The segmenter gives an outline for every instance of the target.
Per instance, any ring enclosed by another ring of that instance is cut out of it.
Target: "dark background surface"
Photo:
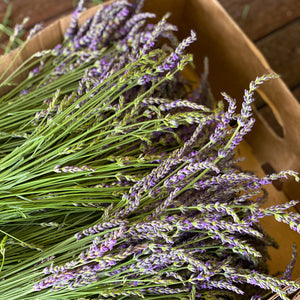
[[[274,71],[281,75],[283,79],[300,102],[300,10],[300,0],[294,0],[218,0],[222,5],[260,50],[266,58]]]

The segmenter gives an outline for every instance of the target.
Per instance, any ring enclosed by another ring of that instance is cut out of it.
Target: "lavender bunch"
[[[276,293],[283,299],[300,288],[296,282],[289,280],[294,263],[294,257],[281,279],[266,275],[267,246],[274,246],[274,241],[266,236],[258,221],[269,215],[299,232],[299,214],[287,212],[297,201],[262,209],[263,187],[276,179],[291,176],[300,180],[294,171],[286,171],[261,178],[240,169],[235,158],[235,149],[254,124],[251,106],[254,91],[265,81],[277,77],[273,74],[256,78],[245,92],[241,111],[237,111],[235,100],[225,94],[226,110],[221,102],[213,109],[203,105],[203,99],[210,101],[206,71],[198,89],[192,91],[189,84],[179,73],[193,58],[184,51],[196,38],[194,34],[179,43],[174,35],[175,27],[167,22],[167,14],[158,24],[146,24],[145,20],[155,15],[140,12],[142,1],[132,4],[122,0],[103,7],[81,27],[77,26],[78,14],[84,9],[81,1],[74,13],[63,43],[52,50],[34,54],[40,57],[39,64],[22,84],[1,98],[0,123],[3,127],[0,150],[1,198],[4,207],[1,212],[0,231],[3,235],[0,251],[2,257],[0,298],[20,299],[243,299],[257,296],[257,288]],[[169,44],[161,44],[162,38],[169,40]]]
[[[250,284],[276,293],[283,299],[288,299],[282,291],[284,285],[289,292],[297,290],[299,285],[291,281],[273,278],[258,272],[265,271],[263,252],[263,247],[273,242],[266,239],[257,223],[259,218],[272,215],[278,220],[288,223],[293,230],[300,231],[296,225],[300,217],[285,211],[295,205],[296,201],[262,210],[260,202],[250,201],[264,185],[269,184],[275,179],[285,177],[289,175],[299,179],[296,173],[289,171],[261,178],[240,171],[236,166],[231,153],[245,132],[249,123],[251,96],[253,89],[273,75],[259,78],[250,84],[249,91],[245,91],[245,102],[239,115],[232,111],[232,102],[227,111],[220,114],[219,122],[213,126],[202,149],[195,152],[196,134],[201,134],[200,125],[191,137],[184,145],[176,150],[163,162],[149,174],[135,183],[115,207],[109,208],[102,216],[102,221],[76,234],[78,242],[89,238],[93,238],[89,248],[79,254],[77,260],[43,270],[50,276],[35,285],[35,291],[41,291],[50,287],[58,295],[65,296],[65,287],[77,290],[82,290],[88,295],[93,295],[94,291],[83,287],[103,287],[104,292],[97,292],[104,298],[130,297],[134,295],[142,297],[152,297],[156,294],[166,295],[175,294],[183,298],[187,296],[202,299],[215,296],[238,294],[244,295],[243,286]],[[214,146],[215,157],[204,160],[201,150],[215,142],[211,137],[223,126],[222,122],[228,122],[233,119],[238,119],[238,127],[232,131],[227,130],[221,143]],[[226,160],[223,154],[225,148],[230,159]],[[107,280],[112,283],[106,287]],[[162,284],[169,288],[161,288]]]

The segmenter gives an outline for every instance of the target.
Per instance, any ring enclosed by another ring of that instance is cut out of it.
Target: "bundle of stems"
[[[276,243],[265,234],[259,223],[260,218],[272,216],[299,232],[299,215],[287,211],[296,201],[263,209],[261,206],[266,197],[262,187],[279,178],[290,176],[300,180],[295,172],[287,171],[259,178],[252,173],[240,170],[235,159],[235,148],[254,125],[251,106],[255,89],[265,81],[277,77],[273,74],[261,76],[251,83],[245,94],[241,111],[237,111],[235,100],[223,93],[227,107],[220,102],[213,108],[203,105],[211,101],[206,68],[198,87],[194,91],[180,73],[185,66],[192,63],[192,56],[184,51],[196,38],[194,32],[179,44],[174,34],[176,27],[167,22],[167,14],[158,24],[146,24],[146,20],[155,15],[141,12],[142,1],[131,4],[123,0],[102,7],[94,16],[78,28],[78,15],[83,9],[83,3],[79,2],[63,42],[54,49],[37,53],[19,69],[2,82],[2,86],[13,83],[15,76],[35,64],[34,68],[23,82],[0,98],[0,190],[1,206],[0,231],[2,235],[0,250],[2,257],[0,299],[246,299],[261,299],[256,288],[277,293],[283,300],[300,287],[296,282],[290,280],[295,258],[294,250],[291,263],[280,279],[266,274],[267,247]]]

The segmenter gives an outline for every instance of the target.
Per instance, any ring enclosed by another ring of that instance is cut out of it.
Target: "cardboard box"
[[[183,38],[189,35],[191,28],[197,32],[198,41],[188,49],[195,54],[196,71],[201,73],[203,58],[208,56],[210,64],[210,74],[209,79],[215,99],[221,99],[220,92],[225,91],[241,103],[243,91],[254,77],[273,72],[260,52],[228,15],[216,0],[148,0],[145,4],[145,11],[151,11],[156,13],[159,20],[168,11],[173,12],[169,22],[176,24],[179,29],[178,36]],[[256,112],[257,121],[254,130],[247,138],[248,145],[244,142],[239,149],[241,156],[246,157],[243,167],[254,172],[260,176],[264,175],[261,165],[267,162],[277,171],[289,169],[300,171],[300,138],[299,134],[300,122],[300,106],[280,78],[266,83],[257,91],[272,109],[277,119],[284,131],[284,138],[277,136],[260,115]],[[49,26],[33,38],[19,56],[15,50],[5,57],[0,67],[0,71],[5,70],[16,56],[15,62],[12,67],[13,70],[36,51],[52,48],[62,40],[64,32],[69,24],[70,16],[60,19]],[[291,231],[287,225],[278,223],[272,218],[265,218],[262,223],[268,233],[272,235],[281,246],[278,250],[270,249],[271,260],[269,264],[271,273],[284,270],[290,259],[293,241],[297,244],[300,250],[300,236],[295,232]],[[283,192],[278,191],[272,186],[268,186],[269,198],[267,205],[283,203],[287,201],[287,197],[295,199],[300,198],[300,186],[291,180],[283,184]],[[81,23],[95,13],[98,7],[94,7],[82,13],[80,20]],[[300,259],[298,259],[296,268],[294,272],[294,278],[300,277]],[[112,0],[104,5],[113,2]]]

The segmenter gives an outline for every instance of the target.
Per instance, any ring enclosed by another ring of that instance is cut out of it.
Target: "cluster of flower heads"
[[[116,162],[120,167],[116,183],[98,184],[93,187],[109,188],[113,186],[127,187],[113,196],[116,201],[106,208],[99,220],[76,234],[77,242],[87,241],[79,254],[63,264],[51,263],[44,271],[45,275],[33,288],[38,293],[49,288],[63,299],[67,298],[67,290],[79,291],[81,295],[101,299],[157,299],[164,295],[173,295],[174,299],[236,299],[237,295],[254,299],[262,299],[255,287],[276,293],[283,299],[300,288],[299,284],[289,280],[295,261],[295,254],[282,279],[266,275],[265,259],[267,255],[266,247],[274,244],[259,225],[259,219],[273,215],[277,221],[286,223],[300,234],[300,215],[287,212],[297,201],[262,209],[265,198],[262,194],[263,186],[277,179],[289,176],[299,179],[295,172],[287,171],[261,178],[248,172],[240,170],[235,159],[235,149],[254,124],[251,107],[254,92],[261,83],[277,76],[267,75],[257,78],[245,92],[241,110],[237,112],[236,101],[223,93],[227,109],[220,104],[214,111],[202,104],[209,101],[209,92],[202,87],[192,94],[187,83],[177,72],[191,61],[191,57],[183,52],[196,38],[192,31],[191,36],[179,43],[173,33],[177,27],[168,23],[166,15],[158,24],[146,24],[147,18],[153,18],[153,14],[140,12],[142,1],[133,4],[120,0],[101,7],[99,11],[79,28],[77,23],[79,14],[83,9],[82,1],[78,5],[65,36],[65,42],[51,52],[56,58],[54,71],[43,81],[43,85],[48,85],[67,73],[82,69],[79,78],[69,79],[77,82],[76,89],[68,94],[62,94],[60,90],[44,102],[48,107],[36,114],[35,123],[44,126],[51,123],[55,117],[69,109],[70,128],[81,118],[82,126],[76,129],[83,132],[104,124],[106,129],[92,142],[101,144],[102,156],[94,156],[98,162],[105,156],[107,161]],[[139,136],[140,156],[134,157],[118,153],[104,152],[110,147],[105,140],[123,137]],[[85,161],[79,166],[57,164],[52,170],[56,173],[91,173],[88,179],[97,178],[105,166]],[[74,155],[87,145],[83,142],[65,149],[60,155]],[[151,171],[139,172],[135,168],[137,162],[152,165]],[[89,105],[100,93],[103,97],[93,106]],[[33,73],[43,72],[44,63]],[[161,43],[162,38],[170,42],[166,45]]]
[[[266,247],[275,244],[264,233],[258,222],[261,217],[272,216],[277,220],[289,224],[291,228],[299,233],[299,216],[286,211],[297,203],[297,201],[262,209],[265,196],[260,197],[253,201],[253,197],[261,193],[263,186],[279,178],[293,176],[298,180],[297,174],[291,171],[287,171],[259,178],[238,168],[234,159],[234,149],[245,133],[249,131],[249,116],[253,90],[269,77],[265,76],[251,83],[250,88],[245,94],[245,99],[242,111],[238,114],[230,107],[234,106],[233,100],[226,96],[230,103],[228,110],[220,112],[212,118],[204,118],[190,137],[183,145],[172,153],[148,174],[133,184],[128,192],[123,194],[119,202],[125,205],[108,208],[98,223],[76,234],[77,241],[89,238],[89,246],[70,262],[56,266],[52,265],[44,270],[47,277],[35,285],[36,292],[48,288],[57,291],[82,287],[96,286],[100,287],[97,293],[99,299],[112,299],[124,296],[128,298],[161,295],[178,295],[184,299],[221,299],[234,299],[233,294],[248,296],[253,295],[253,299],[260,299],[259,295],[254,295],[247,285],[273,291],[283,299],[288,299],[286,295],[299,289],[299,284],[289,281],[295,260],[295,253],[282,279],[273,278],[264,274],[265,268]],[[226,127],[231,120],[237,120],[239,129],[230,130]]]
[[[82,0],[72,16],[71,23],[65,35],[64,44],[58,45],[55,49],[41,52],[39,56],[45,56],[47,60],[49,54],[58,57],[54,63],[55,68],[42,83],[44,87],[65,74],[71,73],[81,67],[83,71],[76,90],[67,97],[63,97],[57,90],[53,97],[44,101],[48,108],[36,113],[36,121],[52,114],[58,113],[90,91],[89,98],[94,97],[101,88],[101,84],[107,80],[115,80],[111,83],[126,81],[129,76],[141,86],[147,86],[147,82],[151,84],[165,77],[174,79],[160,85],[156,92],[161,97],[174,98],[186,95],[178,82],[184,80],[179,76],[174,76],[174,70],[181,68],[193,59],[190,55],[184,55],[184,49],[196,40],[195,32],[191,31],[191,35],[179,44],[173,31],[177,31],[177,27],[167,22],[168,14],[157,24],[146,24],[148,20],[156,16],[151,13],[141,13],[142,0],[139,4],[134,5],[125,0],[121,1],[116,1],[109,5],[103,5],[92,18],[87,20],[79,29],[77,24],[79,12],[83,11]],[[39,66],[32,71],[29,76],[34,76],[42,72],[45,64],[43,59]],[[97,108],[94,113],[99,114],[101,110],[117,109],[106,103]],[[126,92],[125,100],[130,99],[136,95],[136,91],[132,89]],[[169,45],[165,44],[160,48],[160,42],[163,38],[169,40]],[[81,107],[87,100],[77,103],[77,108]],[[124,68],[128,68],[124,75],[119,71]],[[27,94],[29,90],[24,90],[21,94]],[[128,66],[134,62],[134,67]]]

